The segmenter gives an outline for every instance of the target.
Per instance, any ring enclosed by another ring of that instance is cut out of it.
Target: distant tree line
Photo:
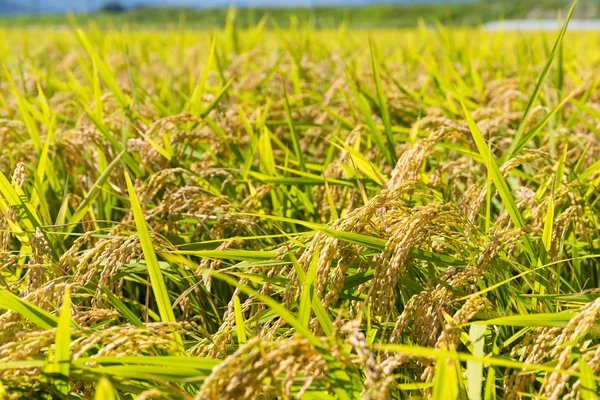
[[[126,11],[126,7],[121,4],[120,2],[116,1],[113,1],[106,3],[101,7],[100,11],[106,13],[121,13],[125,11]]]

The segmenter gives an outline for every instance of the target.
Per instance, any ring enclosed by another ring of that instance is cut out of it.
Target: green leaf
[[[0,194],[7,202],[1,201],[0,204],[0,209],[5,212],[7,211],[8,205],[12,206],[13,210],[17,211],[19,217],[18,220],[22,225],[23,230],[30,233],[34,233],[35,228],[41,227],[41,220],[31,205],[26,199],[26,197],[22,189],[18,185],[13,186],[5,175],[0,170]]]
[[[542,242],[545,249],[548,253],[550,251],[553,228],[554,218],[554,190],[553,190],[549,197],[548,202],[548,207],[545,219],[544,220],[544,227],[542,237]]]
[[[386,186],[382,179],[384,175],[378,168],[371,163],[369,161],[366,157],[357,150],[339,139],[339,144],[334,144],[337,148],[343,149],[350,153],[353,161],[357,167],[363,174],[382,186]],[[348,175],[352,175],[347,169],[346,172]],[[344,164],[339,164],[343,167]]]
[[[449,358],[438,358],[436,365],[436,370],[434,380],[433,392],[431,398],[433,400],[454,400],[459,398],[459,383],[457,377],[457,367],[455,361]]]
[[[467,366],[466,371],[468,383],[468,388],[469,400],[480,400],[481,398],[483,387],[483,363],[472,361],[467,361]],[[473,355],[479,357],[484,357],[485,333],[487,326],[484,324],[474,324],[470,326],[469,335],[469,340],[472,345],[473,343]]]
[[[147,266],[148,274],[150,278],[151,285],[158,308],[160,317],[163,322],[176,322],[169,298],[169,296],[163,276],[159,266],[157,258],[146,221],[136,193],[128,173],[125,170],[125,177],[130,199],[132,211],[142,247]],[[176,334],[176,340],[182,345],[180,336]]]
[[[102,121],[97,120],[92,111],[84,104],[82,104],[82,108],[88,117],[96,127],[98,130],[109,143],[113,149],[120,153],[123,153],[122,157],[125,163],[137,177],[142,177],[144,175],[138,164],[122,145],[115,138],[108,130]]]
[[[192,378],[204,377],[208,373],[182,366],[143,365],[116,365],[98,368],[95,368],[95,372],[114,377],[142,380],[162,380],[178,382],[182,382]]]
[[[236,280],[227,275],[207,268],[203,273],[214,277],[236,287],[245,294],[255,297],[270,308],[280,317],[293,327],[309,341],[314,346],[318,348],[323,348],[322,344],[318,338],[288,310],[282,304],[268,296],[262,294],[247,286],[241,284]]]
[[[275,258],[277,254],[277,251],[255,250],[181,250],[172,252],[172,253],[184,255],[191,255],[204,258],[208,258],[223,259],[239,261],[247,261],[251,262],[254,261],[269,260]]]
[[[49,124],[45,142],[42,150],[40,154],[38,165],[36,169],[35,180],[35,186],[37,190],[34,191],[31,196],[30,203],[34,209],[39,205],[44,207],[47,206],[43,203],[40,204],[40,193],[43,193],[44,187],[42,184],[46,179],[55,181],[56,177],[46,173],[50,169],[52,164],[48,162],[50,145],[54,139],[54,130],[55,118],[53,114],[52,120]],[[42,94],[43,92],[39,89]]]
[[[217,359],[212,359],[200,357],[176,356],[105,356],[83,357],[73,360],[73,364],[97,363],[102,366],[117,365],[123,365],[133,367],[142,365],[151,366],[178,367],[183,367],[203,371],[211,371],[215,366],[219,365],[222,361]]]
[[[579,361],[579,370],[582,374],[581,378],[581,382],[580,391],[582,400],[596,400],[599,398],[598,385],[594,378],[595,374],[593,370],[584,359],[580,358]]]
[[[576,314],[571,312],[563,312],[561,313],[548,313],[532,314],[508,316],[482,321],[483,322],[488,325],[514,326],[527,327],[566,327],[569,322]]]
[[[261,131],[258,142],[259,158],[259,162],[262,172],[271,176],[276,176],[276,163],[273,154],[273,150],[271,142],[271,136],[269,131],[265,126]]]
[[[211,47],[206,63],[199,80],[193,91],[192,95],[190,99],[191,111],[193,115],[198,115],[200,114],[202,99],[205,90],[205,86],[208,74],[214,63],[216,44],[216,36],[214,36],[211,42]]]
[[[113,70],[107,66],[95,50],[84,34],[79,28],[76,32],[77,37],[96,67],[98,72],[117,100],[123,109],[129,109],[129,101],[120,88]]]
[[[144,327],[144,324],[140,320],[138,316],[133,312],[116,296],[107,288],[105,286],[104,291],[112,305],[133,325],[137,327]]]
[[[395,165],[391,152],[390,154],[389,146],[385,145],[386,140],[379,130],[372,116],[372,111],[369,105],[365,99],[363,94],[356,91],[356,89],[352,85],[352,91],[359,109],[371,133],[373,139],[382,153],[383,153],[389,165]]]
[[[239,297],[235,294],[233,297],[234,304],[235,318],[238,341],[239,345],[246,343],[246,335],[245,328],[242,311]]]
[[[331,216],[331,221],[335,221],[335,220],[339,219],[339,217],[335,203],[329,187],[328,181],[327,181],[324,176],[324,181],[325,191],[330,210]]]
[[[527,371],[539,371],[555,373],[563,373],[572,376],[582,376],[582,374],[571,370],[565,370],[548,365],[532,364],[517,361],[503,357],[479,357],[469,354],[443,349],[430,348],[416,345],[386,344],[374,344],[373,347],[378,350],[415,356],[439,358],[438,359],[449,358],[463,362],[470,361],[480,362],[486,365],[516,369],[521,369]],[[594,376],[593,380],[600,383],[600,377]]]
[[[481,132],[476,124],[458,92],[457,93],[458,97],[462,106],[470,131],[480,154],[504,204],[515,226],[521,229],[526,229],[525,224],[507,183],[502,175],[498,166],[491,154],[487,143]],[[530,253],[534,254],[533,244],[527,235],[524,238],[525,244]]]
[[[58,319],[46,311],[28,302],[3,289],[0,289],[0,308],[7,309],[19,314],[26,318],[38,326],[43,329],[51,329],[57,327],[58,323]]]
[[[600,159],[593,164],[581,173],[577,178],[579,181],[584,182],[589,178],[595,173],[600,170]]]
[[[538,98],[558,50],[561,45],[569,23],[578,0],[574,0],[563,25],[560,31],[556,41],[549,55],[543,70],[539,77],[533,93],[524,111],[522,119],[517,129],[517,132],[507,153],[507,159],[512,158],[516,153],[516,149],[519,147],[525,127],[528,118],[534,105]]]
[[[552,235],[554,226],[555,212],[555,204],[554,199],[556,190],[561,186],[568,147],[567,144],[564,148],[563,153],[556,167],[556,172],[553,180],[552,189],[548,201],[548,209],[544,221],[544,225],[542,237],[542,242],[546,252],[549,252],[551,248]]]
[[[79,222],[87,212],[92,205],[95,200],[101,192],[102,188],[108,179],[111,173],[114,168],[118,163],[122,156],[126,152],[123,149],[105,169],[100,176],[96,181],[91,189],[83,201],[79,205],[69,220],[69,224],[75,224]]]
[[[294,219],[274,216],[244,213],[238,214],[258,217],[278,221],[297,224],[326,234],[339,240],[350,243],[361,245],[367,248],[378,250],[384,250],[388,240],[350,232],[341,231],[330,228],[325,225]],[[458,266],[463,266],[467,263],[453,257],[416,248],[410,248],[409,253],[410,257],[427,261],[433,262],[437,264],[445,266],[449,265]]]
[[[154,140],[149,136],[145,134],[140,130],[138,130],[138,134],[160,154],[167,160],[170,161],[173,155],[170,151],[163,147]],[[170,143],[167,140],[166,143]]]
[[[379,107],[384,125],[388,151],[391,156],[392,165],[395,165],[396,161],[396,157],[394,143],[391,121],[387,101],[383,89],[379,69],[375,57],[375,48],[371,37],[369,40],[372,70],[375,81],[376,88],[379,105]]]
[[[200,117],[203,118],[209,115],[210,111],[212,111],[218,104],[221,99],[229,89],[234,80],[233,76],[217,94],[216,94],[214,98],[200,114]]]
[[[514,145],[514,149],[512,150],[512,154],[517,154],[524,148],[528,141],[538,135],[541,131],[548,123],[555,114],[562,109],[565,104],[577,93],[572,91],[568,96],[563,99],[550,113],[548,113],[544,119],[528,132],[522,136],[519,142]],[[506,158],[509,153],[506,153],[503,158],[503,160]]]
[[[316,317],[322,327],[324,332],[328,338],[332,339],[335,332],[333,322],[330,317],[327,310],[325,309],[320,300],[317,296],[312,296],[312,307]]]
[[[299,138],[295,128],[294,123],[292,116],[288,99],[287,93],[284,89],[284,103],[286,115],[288,121],[288,125],[290,130],[293,145],[299,165],[301,171],[306,171],[305,163],[300,144]]]
[[[97,400],[116,400],[114,389],[108,378],[104,377],[101,377],[97,384],[94,399]]]
[[[47,363],[43,360],[26,360],[24,361],[16,361],[0,362],[0,370],[23,369],[37,368],[41,368]]]
[[[22,118],[31,139],[34,144],[36,149],[42,149],[42,144],[39,130],[35,121],[30,114],[30,105],[15,83],[9,71],[3,65],[3,71],[6,78],[9,83],[13,93],[17,100],[17,104]]]
[[[68,380],[70,371],[71,353],[70,355],[71,332],[71,310],[70,293],[68,289],[65,292],[57,329],[55,344],[55,350],[53,363],[54,365],[53,372],[59,375],[55,382],[55,385],[58,391],[65,395],[69,394],[69,385]]]
[[[308,328],[310,320],[310,315],[312,307],[312,301],[314,290],[314,285],[318,268],[319,258],[319,251],[317,250],[313,255],[308,272],[302,283],[302,291],[300,297],[300,302],[298,312],[298,317],[301,323]]]

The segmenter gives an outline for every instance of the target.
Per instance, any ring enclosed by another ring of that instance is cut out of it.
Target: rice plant
[[[449,29],[439,25],[399,31],[316,30],[310,25],[292,24],[288,30],[266,29],[264,22],[240,31],[231,10],[225,29],[213,31],[97,28],[94,24],[62,30],[41,27],[0,29],[0,391],[5,398],[114,399],[411,399],[596,399],[600,392],[600,34],[568,32],[567,23],[556,33],[485,32],[480,28]]]

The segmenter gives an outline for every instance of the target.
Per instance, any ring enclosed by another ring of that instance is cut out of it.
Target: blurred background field
[[[4,0],[0,4],[0,20],[3,26],[64,26],[69,23],[65,11],[72,10],[81,23],[93,22],[102,27],[119,26],[149,26],[167,28],[181,25],[195,29],[214,29],[226,25],[228,4],[238,4],[238,17],[236,21],[239,28],[253,26],[268,15],[267,27],[287,28],[292,24],[309,24],[317,28],[334,28],[344,25],[350,28],[371,29],[408,28],[417,26],[419,18],[430,24],[436,21],[448,26],[473,26],[499,20],[534,20],[545,19],[556,20],[559,14],[566,15],[570,3],[562,0],[505,0],[410,2],[406,1],[394,2],[342,1],[334,2],[320,1],[290,1],[286,2],[258,1],[243,3],[211,1],[207,2],[179,2],[182,6],[165,6],[168,2],[145,3],[141,2],[108,2],[101,4],[98,0],[85,2],[22,1],[18,3]],[[573,18],[586,20],[600,18],[600,5],[597,1],[580,2]]]

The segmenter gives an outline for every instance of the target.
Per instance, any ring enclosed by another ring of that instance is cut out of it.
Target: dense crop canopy
[[[16,398],[160,398],[189,399],[304,398],[308,399],[417,398],[597,398],[600,369],[600,188],[600,35],[592,33],[542,34],[491,33],[476,29],[423,28],[407,31],[317,31],[304,27],[268,32],[262,26],[239,32],[231,20],[224,32],[73,29],[0,30],[0,391]]]

